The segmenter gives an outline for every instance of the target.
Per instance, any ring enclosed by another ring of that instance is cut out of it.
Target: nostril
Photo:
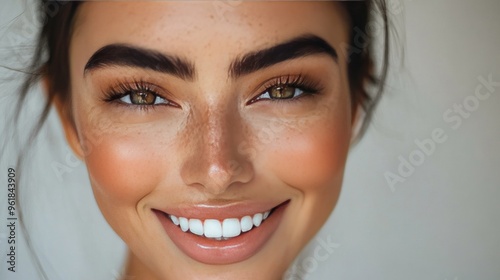
[[[229,163],[229,167],[230,173],[234,176],[240,174],[242,171],[242,166],[239,162],[235,160],[231,160]]]

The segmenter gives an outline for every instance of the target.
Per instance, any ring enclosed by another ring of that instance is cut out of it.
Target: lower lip
[[[189,232],[183,232],[179,226],[174,225],[168,217],[166,213],[154,209],[154,211],[164,228],[166,232],[175,245],[188,256],[199,262],[207,264],[229,264],[244,261],[257,253],[266,243],[279,226],[284,211],[288,203],[276,207],[273,212],[259,227],[255,227],[249,231],[231,239],[218,241],[193,234]]]

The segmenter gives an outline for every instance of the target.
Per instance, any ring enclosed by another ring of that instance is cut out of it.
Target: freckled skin
[[[279,279],[293,260],[324,223],[335,206],[340,191],[351,134],[352,124],[346,61],[341,55],[336,63],[325,56],[312,56],[285,62],[234,80],[227,77],[227,70],[232,58],[248,52],[262,49],[306,33],[312,33],[326,39],[339,53],[341,44],[347,42],[347,19],[339,4],[328,2],[287,3],[279,2],[244,2],[221,14],[211,2],[84,3],[79,9],[70,48],[71,104],[75,127],[67,120],[63,120],[68,140],[75,153],[85,161],[97,203],[105,218],[130,249],[126,273],[139,279]],[[257,254],[241,262],[228,265],[209,265],[197,262],[180,251],[167,236],[151,209],[174,205],[225,200],[235,201],[247,199],[258,201],[290,201],[278,230]],[[190,83],[171,76],[135,69],[102,69],[83,76],[85,62],[101,47],[113,43],[127,43],[188,58],[195,63],[197,78]],[[103,89],[125,76],[142,78],[168,89],[170,99],[178,104],[180,108],[162,106],[146,111],[137,110],[103,101]],[[322,93],[299,102],[281,103],[261,101],[249,105],[245,102],[261,93],[253,90],[260,84],[273,77],[301,72],[317,79],[324,89]]]

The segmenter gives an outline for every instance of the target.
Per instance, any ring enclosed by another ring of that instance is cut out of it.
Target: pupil
[[[293,97],[294,91],[293,87],[283,86],[276,86],[271,92],[271,97],[274,98],[279,98],[284,99]]]
[[[135,104],[153,104],[155,100],[155,96],[146,92],[134,92],[132,95],[132,102]]]

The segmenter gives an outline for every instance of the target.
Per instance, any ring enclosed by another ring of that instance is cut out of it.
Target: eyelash
[[[264,88],[258,96],[247,102],[247,105],[264,100],[268,100],[274,103],[279,103],[283,104],[302,101],[306,98],[308,98],[318,94],[323,90],[317,82],[307,79],[301,75],[288,75],[276,77],[264,83],[260,88]],[[110,103],[116,103],[123,106],[131,107],[134,109],[145,110],[156,109],[158,106],[163,105],[178,107],[178,105],[161,96],[158,92],[158,87],[142,80],[135,80],[131,82],[119,82],[114,86],[103,92],[105,93],[104,101]],[[168,103],[160,104],[151,104],[147,105],[137,104],[131,104],[120,101],[120,99],[137,91],[141,92],[146,92],[155,96],[155,98],[160,98],[165,99]],[[301,90],[302,94],[297,97],[296,96],[289,98],[259,98],[259,97],[275,88],[276,87],[289,87]]]
[[[286,103],[302,101],[307,97],[312,97],[315,95],[320,94],[323,90],[319,83],[306,78],[302,75],[288,75],[286,76],[281,76],[274,78],[267,82],[263,84],[264,90],[255,98],[249,101],[247,104],[251,104],[259,101],[260,100],[273,100],[270,102],[282,103]],[[269,98],[263,99],[259,99],[260,96],[264,94],[269,92],[273,87],[289,87],[299,89],[303,92],[300,96],[296,97],[288,98],[277,98],[273,99]]]
[[[165,105],[173,105],[176,104],[162,97],[159,93],[158,87],[150,83],[146,82],[142,80],[135,80],[131,82],[119,82],[114,86],[109,88],[108,90],[104,91],[105,96],[103,100],[109,103],[116,103],[122,106],[130,107],[133,109],[137,109],[147,111],[153,109],[157,109],[158,106]],[[120,101],[120,99],[134,92],[146,92],[150,94],[154,95],[155,98],[161,98],[167,100],[168,103],[164,104],[143,105],[139,104],[131,104]]]

